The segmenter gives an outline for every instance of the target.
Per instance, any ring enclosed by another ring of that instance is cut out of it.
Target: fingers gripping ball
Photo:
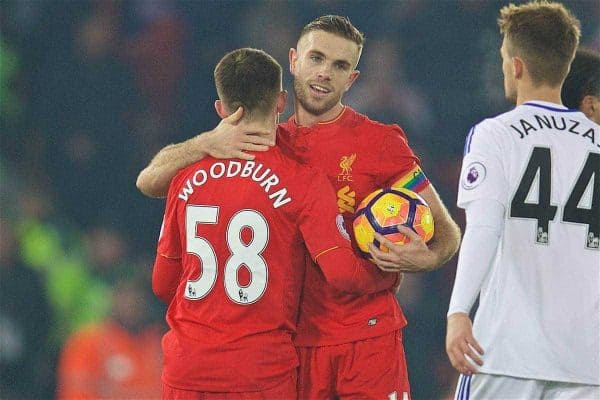
[[[378,189],[368,195],[360,204],[355,215],[353,226],[355,237],[359,250],[365,258],[370,258],[368,243],[372,243],[383,251],[389,250],[374,239],[374,233],[378,232],[394,243],[402,245],[410,240],[407,236],[399,232],[398,225],[403,225],[413,230],[426,242],[432,238],[434,231],[434,223],[431,211],[424,199],[414,192],[403,188]]]

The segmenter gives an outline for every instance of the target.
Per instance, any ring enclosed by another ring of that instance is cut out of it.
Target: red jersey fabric
[[[298,378],[298,399],[387,399],[410,400],[410,388],[402,339],[402,331],[398,330],[386,335],[339,345],[316,347],[297,347],[301,366]]]
[[[311,127],[297,126],[293,116],[285,123],[280,125],[278,143],[284,151],[301,163],[316,167],[325,173],[334,187],[337,197],[337,205],[344,218],[347,227],[351,227],[355,209],[362,199],[374,190],[391,185],[414,169],[420,162],[409,146],[405,134],[399,126],[378,123],[346,106],[342,113],[333,121],[315,124]],[[336,345],[383,335],[406,326],[406,320],[392,292],[386,291],[360,296],[344,294],[334,290],[327,284],[322,275],[314,266],[307,268],[297,332],[294,342],[298,346],[313,346]],[[429,185],[427,181],[419,186],[421,190]]]
[[[321,256],[325,262],[338,249],[344,249],[351,257],[350,242],[342,234],[343,222],[335,204],[335,195],[325,175],[291,160],[276,147],[264,153],[257,153],[254,161],[204,159],[179,172],[171,182],[159,244],[156,268],[174,267],[174,263],[160,263],[160,259],[180,259],[180,279],[167,311],[167,321],[171,329],[163,338],[164,365],[163,381],[174,388],[207,392],[246,392],[270,389],[288,378],[299,363],[291,337],[296,330],[300,293],[306,269],[307,250],[314,260]],[[348,274],[351,279],[361,278],[363,271],[382,273],[372,266],[369,271],[357,260],[358,267]],[[393,276],[389,284],[387,289],[396,281]],[[345,270],[333,267],[334,272]],[[342,257],[350,265],[350,258]]]
[[[280,400],[297,399],[297,375],[293,371],[288,378],[281,383],[271,388],[265,390],[248,392],[203,392],[178,389],[163,384],[162,398],[170,400],[272,400],[276,399]]]

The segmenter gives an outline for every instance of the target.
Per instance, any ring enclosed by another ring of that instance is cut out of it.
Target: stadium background
[[[285,87],[292,92],[287,56],[303,24],[322,14],[345,14],[368,38],[359,66],[362,74],[343,102],[376,120],[400,123],[454,218],[463,226],[463,214],[454,205],[464,137],[472,123],[507,110],[511,106],[504,101],[496,20],[498,8],[507,2],[463,0],[451,1],[199,1],[138,0],[132,1],[18,1],[0,3],[0,252],[0,396],[53,397],[57,357],[68,335],[89,323],[105,320],[111,313],[110,292],[119,282],[141,282],[148,292],[155,245],[162,217],[163,201],[144,198],[135,188],[135,178],[157,150],[169,143],[180,141],[216,124],[212,68],[225,52],[242,46],[260,47],[276,57],[285,69]],[[442,398],[451,394],[456,377],[444,353],[445,315],[456,264],[455,258],[439,271],[407,277],[399,297],[409,321],[404,335],[414,399]],[[565,1],[582,22],[582,44],[600,49],[600,8],[597,0]],[[162,324],[164,308],[149,296],[143,301],[144,324]],[[22,329],[12,329],[11,320],[20,315]],[[19,359],[30,361],[15,370]],[[291,114],[292,102],[290,98],[285,117]],[[9,378],[17,370],[15,381]]]

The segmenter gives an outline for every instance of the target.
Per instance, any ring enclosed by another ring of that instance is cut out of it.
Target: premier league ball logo
[[[469,184],[473,184],[477,179],[479,175],[478,170],[474,167],[472,167],[469,171],[467,176],[467,180]]]
[[[473,162],[464,170],[462,179],[461,180],[462,187],[467,190],[471,190],[481,184],[485,178],[486,170],[483,164],[479,162]]]

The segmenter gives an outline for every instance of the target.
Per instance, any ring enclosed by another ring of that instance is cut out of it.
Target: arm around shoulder
[[[148,166],[141,171],[137,178],[136,186],[145,196],[159,198],[166,197],[171,180],[176,175],[178,171],[205,157],[208,153],[208,149],[210,145],[210,131],[198,135],[183,142],[166,146],[157,153]]]
[[[243,114],[241,106],[236,112],[225,118],[212,130],[200,134],[184,142],[167,146],[160,151],[145,169],[141,171],[137,179],[136,186],[141,192],[150,197],[165,197],[167,193],[170,182],[179,170],[209,155],[216,158],[226,159],[231,158],[238,158],[251,161],[256,156],[247,152],[265,151],[274,144],[274,132],[239,122]]]

